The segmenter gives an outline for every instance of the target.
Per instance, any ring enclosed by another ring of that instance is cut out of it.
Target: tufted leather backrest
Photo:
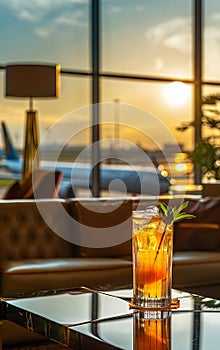
[[[216,251],[220,251],[220,197],[208,197],[197,200],[195,199],[189,199],[189,204],[185,211],[194,215],[195,215],[195,219],[189,220],[185,220],[178,222],[174,225],[174,251]]]
[[[118,232],[119,237],[131,237],[131,230],[132,228],[131,217],[132,210],[136,209],[139,199],[125,200],[121,206],[116,199],[102,200],[93,199],[93,200],[86,199],[81,201],[79,199],[67,199],[9,200],[0,200],[0,256],[1,260],[10,259],[50,258],[80,256],[96,257],[105,256],[124,256],[131,255],[131,240],[121,240],[122,243],[117,245],[108,245],[108,241],[111,242],[111,234]],[[196,218],[192,220],[184,220],[176,224],[174,228],[174,251],[195,250],[214,251],[220,251],[220,217],[219,213],[220,203],[220,198],[215,198],[191,199],[187,208],[187,212],[194,214]],[[97,235],[103,230],[103,239],[107,240],[106,248],[98,248],[86,246],[78,246],[69,242],[76,242],[76,237],[81,242],[81,234],[88,234],[91,238],[91,231],[97,228]],[[68,223],[64,217],[64,212],[71,218],[76,219],[70,222],[69,235],[62,238],[58,234]],[[38,209],[36,203],[41,204],[42,211],[47,213],[47,219],[54,224],[52,228],[45,221]],[[155,204],[150,200],[142,203],[142,206]],[[113,230],[122,222],[121,230]],[[84,225],[77,224],[77,220]],[[61,207],[64,211],[60,210]]]
[[[132,200],[126,200],[107,198],[102,198],[96,199],[75,199],[69,200],[71,215],[79,222],[78,229],[78,239],[80,247],[80,255],[84,257],[126,257],[131,258],[131,248],[132,226],[131,216],[132,212]]]
[[[46,258],[67,257],[73,256],[74,252],[74,248],[72,244],[58,236],[47,224],[42,217],[34,200],[0,200],[0,248],[1,260],[10,259]],[[45,208],[47,210],[49,219],[56,222],[58,226],[62,226],[62,215],[59,214],[59,208],[58,204],[68,211],[68,207],[65,201],[55,199],[57,200],[38,200]]]

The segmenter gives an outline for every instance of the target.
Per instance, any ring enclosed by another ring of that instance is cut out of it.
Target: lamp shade
[[[6,66],[6,84],[5,95],[13,97],[37,97],[41,98],[48,97],[58,97],[59,93],[60,85],[60,65],[52,65],[30,64],[11,64]]]

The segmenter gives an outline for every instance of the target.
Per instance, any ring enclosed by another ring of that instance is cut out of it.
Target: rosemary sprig
[[[183,219],[191,219],[196,217],[194,215],[183,212],[184,209],[188,206],[189,202],[187,201],[178,207],[174,206],[175,207],[169,207],[166,203],[162,202],[159,202],[159,205],[161,210],[163,214],[163,222],[167,225],[169,225],[173,223],[174,222],[179,221]]]
[[[159,202],[159,205],[162,212],[163,216],[162,222],[165,224],[164,228],[158,247],[155,257],[154,262],[155,262],[159,253],[166,231],[167,227],[175,222],[185,219],[191,219],[195,218],[195,216],[191,214],[189,214],[183,211],[188,205],[189,203],[190,202],[186,201],[178,207],[174,206],[173,207],[169,207],[166,203],[162,202]]]

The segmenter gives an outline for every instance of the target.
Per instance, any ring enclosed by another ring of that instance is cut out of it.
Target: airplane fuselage
[[[124,165],[116,165],[102,164],[100,167],[100,189],[105,190],[112,189],[121,192],[144,194],[155,195],[163,194],[168,192],[169,185],[169,181],[165,178],[153,167],[149,167],[135,166],[135,167]],[[67,187],[67,185],[72,186],[74,190],[78,187],[91,188],[92,184],[92,168],[90,164],[82,163],[59,162],[41,161],[41,168],[49,170],[58,170],[62,172],[63,176],[61,187],[63,186]],[[1,162],[1,167],[5,167],[9,171],[16,175],[16,177],[22,173],[23,162],[22,158],[15,160],[9,160],[3,159]]]
[[[133,166],[122,164],[100,164],[100,189],[103,190],[117,191],[125,193],[157,195],[169,192],[168,191],[170,184],[167,178],[163,177],[159,171],[153,166],[147,167],[137,166]],[[72,194],[79,187],[91,189],[93,181],[92,176],[92,165],[86,163],[41,161],[41,168],[48,170],[57,170],[61,172],[63,176],[60,186],[60,189],[65,188],[66,194],[72,187]],[[21,178],[23,167],[23,158],[19,157],[14,147],[5,123],[1,123],[5,147],[5,153],[4,158],[0,161],[0,166],[10,171],[15,179]]]

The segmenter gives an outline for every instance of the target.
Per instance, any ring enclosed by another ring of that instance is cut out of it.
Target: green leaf
[[[195,218],[195,216],[191,214],[181,213],[183,214],[180,214],[176,217],[174,221],[176,222],[184,219],[191,219]]]
[[[159,202],[159,205],[161,209],[166,216],[167,213],[167,207],[166,203],[162,202]]]
[[[179,213],[188,206],[189,202],[190,201],[185,201],[184,204],[183,202],[181,206],[180,204],[180,207],[175,211],[178,213]]]

